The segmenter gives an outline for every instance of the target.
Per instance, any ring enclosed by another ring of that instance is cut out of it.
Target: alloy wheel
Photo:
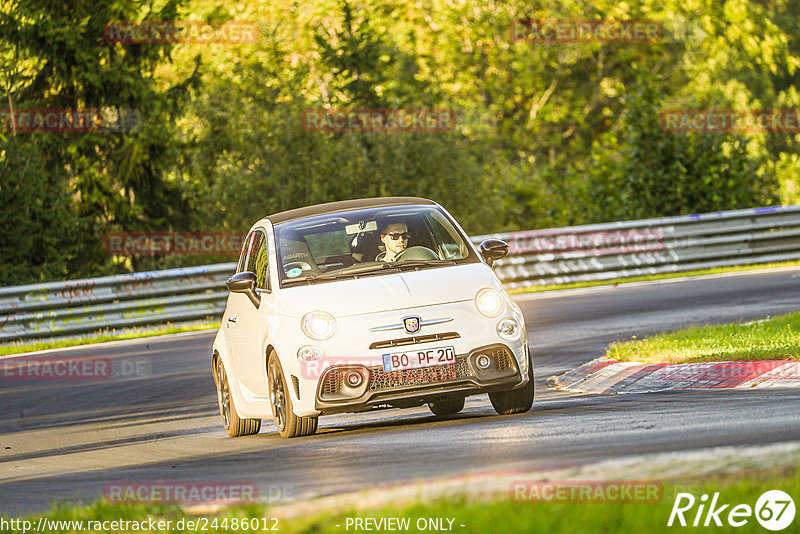
[[[270,399],[272,406],[275,421],[276,425],[280,431],[284,430],[286,426],[286,405],[285,392],[281,372],[276,362],[273,360],[270,364],[269,372],[270,386]]]
[[[217,359],[218,399],[222,419],[226,430],[230,428],[231,415],[230,408],[230,392],[224,367],[221,359]]]

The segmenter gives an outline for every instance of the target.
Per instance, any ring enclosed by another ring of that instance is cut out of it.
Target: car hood
[[[414,271],[366,276],[358,279],[346,279],[303,285],[292,286],[281,289],[279,313],[298,318],[311,310],[323,310],[337,317],[359,315],[474,299],[477,292],[484,287],[503,288],[490,268],[482,262],[459,265],[429,268]]]

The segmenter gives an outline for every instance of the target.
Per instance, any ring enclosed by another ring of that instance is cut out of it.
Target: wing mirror
[[[489,266],[492,266],[494,261],[507,255],[509,251],[509,245],[504,241],[497,239],[487,239],[480,243],[479,250],[480,254]]]
[[[260,304],[261,297],[255,291],[257,277],[255,273],[248,271],[235,274],[226,281],[226,285],[229,291],[235,293],[245,293],[257,308]]]

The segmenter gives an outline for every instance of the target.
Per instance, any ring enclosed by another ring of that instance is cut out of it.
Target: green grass
[[[220,327],[219,321],[207,321],[178,326],[167,323],[164,327],[113,329],[107,329],[88,334],[86,338],[14,343],[5,344],[0,346],[0,356],[52,349],[101,343],[109,341],[143,338],[185,332],[204,330]]]
[[[768,490],[779,489],[793,497],[796,503],[800,502],[800,472],[795,469],[789,471],[768,471],[705,479],[698,481],[663,483],[660,498],[654,501],[547,501],[513,500],[504,496],[488,501],[458,497],[426,503],[416,502],[411,504],[367,509],[356,512],[351,510],[321,511],[295,518],[277,520],[277,531],[288,534],[301,533],[330,534],[356,531],[353,527],[346,529],[347,518],[409,518],[412,527],[409,532],[419,532],[414,526],[418,518],[453,518],[453,532],[464,533],[595,533],[694,532],[709,529],[674,526],[666,527],[677,493],[687,491],[696,497],[696,505],[684,515],[691,526],[701,495],[719,492],[718,505],[731,504],[720,516],[724,523],[728,512],[734,505],[745,504],[754,508],[759,496]],[[204,520],[209,532],[232,532],[231,523],[233,518],[272,518],[269,509],[256,505],[226,509],[214,515],[188,515],[176,506],[128,505],[111,505],[101,501],[92,505],[72,507],[63,505],[56,506],[43,517],[52,520],[110,521],[123,519],[139,521],[151,517],[155,520],[172,520],[172,527],[157,532],[192,532],[187,528],[174,528],[179,520]],[[752,515],[742,528],[726,526],[711,529],[715,532],[766,532]],[[48,533],[77,532],[77,529],[56,528],[50,523]],[[796,515],[795,520],[784,532],[797,532],[800,515]],[[22,531],[0,526],[0,533],[17,534]],[[25,518],[36,525],[39,515]],[[256,532],[251,529],[238,529],[239,532]],[[275,523],[268,520],[267,525],[271,528]],[[228,528],[221,527],[224,519]],[[113,529],[104,532],[121,532]],[[216,519],[217,528],[212,528]]]
[[[639,340],[611,343],[606,356],[617,360],[650,363],[666,362],[671,363],[685,363],[748,360],[800,360],[800,311],[769,319],[753,322],[691,327],[671,333],[661,334]]]
[[[557,285],[545,285],[507,290],[511,294],[517,294],[536,293],[546,291],[583,288],[600,286],[617,285],[634,282],[649,281],[696,276],[767,269],[785,267],[800,266],[800,261],[793,261],[789,262],[770,263],[740,266],[713,268],[709,269],[646,275],[598,281],[579,282]]]

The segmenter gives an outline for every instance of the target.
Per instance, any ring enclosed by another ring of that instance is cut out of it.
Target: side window
[[[446,228],[437,216],[430,216],[428,221],[438,243],[444,258],[449,260],[454,259],[461,259],[467,256],[466,250],[461,250],[458,244],[460,240],[455,238],[450,232],[456,233],[454,228]]]
[[[243,247],[240,256],[236,271],[236,273],[240,273],[245,271],[244,265],[245,266],[248,250],[253,234],[251,233],[247,235],[243,243]]]
[[[247,261],[247,266],[246,270],[256,273],[256,287],[260,289],[270,290],[268,263],[268,252],[267,241],[265,233],[260,230],[256,230],[253,234],[252,242]]]

